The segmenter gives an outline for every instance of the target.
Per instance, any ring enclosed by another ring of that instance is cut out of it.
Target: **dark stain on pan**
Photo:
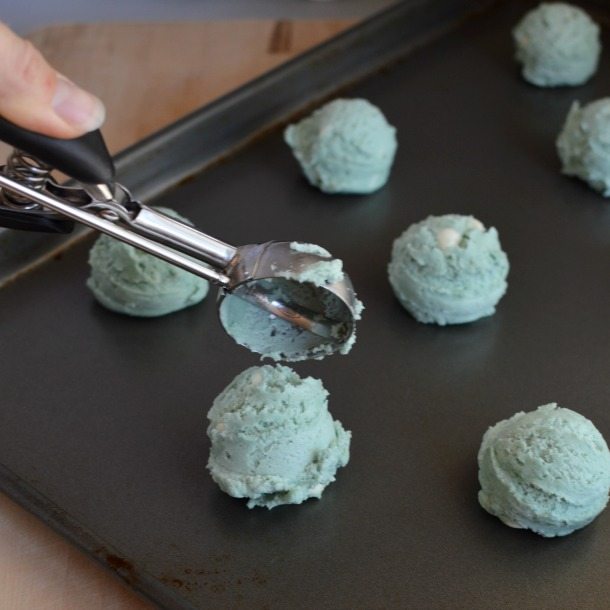
[[[234,578],[229,574],[229,570],[218,565],[230,558],[229,554],[212,557],[212,563],[217,565],[205,567],[193,567],[185,568],[176,574],[164,574],[159,577],[160,582],[178,591],[189,593],[202,589],[218,595],[233,591],[238,587],[242,590],[249,585],[257,587],[262,587],[268,583],[268,577],[255,568],[250,575]],[[239,592],[236,599],[240,599],[244,596]]]
[[[191,590],[191,583],[178,578],[168,577],[162,576],[158,579],[162,582],[176,589],[180,589],[184,587],[187,590]]]
[[[104,562],[109,568],[120,576],[131,585],[135,584],[139,580],[135,566],[128,560],[120,556],[113,553],[110,553],[102,547],[95,550],[94,552],[97,556],[101,557]]]
[[[179,578],[172,576],[168,576],[162,575],[159,579],[160,582],[176,590],[182,591],[190,593],[200,588],[200,584],[198,581],[191,579]]]

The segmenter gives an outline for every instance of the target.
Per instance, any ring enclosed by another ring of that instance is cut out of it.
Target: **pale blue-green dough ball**
[[[86,283],[98,302],[112,311],[137,317],[152,317],[161,316],[199,303],[208,294],[209,284],[206,280],[120,241],[103,234],[97,240],[89,253],[90,275]],[[188,220],[168,208],[156,208],[162,213],[190,224]]]
[[[290,368],[280,365],[254,366],[237,375],[215,400],[208,414],[209,424],[207,432],[212,444],[207,466],[214,480],[225,493],[238,498],[248,498],[248,507],[262,506],[269,508],[284,504],[299,504],[310,498],[320,498],[325,488],[335,480],[336,470],[348,463],[351,433],[345,430],[339,421],[333,419],[328,410],[328,393],[319,380],[311,377],[302,378]]]
[[[394,241],[391,258],[388,268],[389,280],[395,294],[403,306],[420,322],[441,325],[467,323],[493,314],[497,303],[506,291],[509,265],[507,256],[501,248],[496,228],[486,229],[481,222],[471,216],[450,214],[436,217],[432,216],[411,226]]]
[[[362,194],[370,193],[382,187],[387,181],[397,147],[395,128],[389,124],[380,110],[365,99],[337,99],[325,105],[298,123],[287,127],[284,133],[285,140],[291,148],[309,182],[324,192]]]
[[[522,65],[522,76],[529,82],[540,87],[550,87],[566,85],[574,86],[583,84],[593,75],[597,68],[601,49],[599,26],[581,9],[566,3],[544,3],[526,14],[513,31],[513,35],[516,47],[516,58]]]
[[[577,177],[585,181],[594,189],[606,197],[610,197],[610,98],[603,98],[582,107],[578,102],[574,102],[569,112],[564,125],[557,139],[557,150],[562,163],[562,172],[567,175]]]
[[[520,412],[488,429],[484,435],[478,456],[480,490],[478,497],[482,507],[511,527],[529,529],[545,537],[564,536],[588,524],[606,507],[610,486],[610,453],[603,437],[590,421],[578,413],[551,403],[527,413]]]

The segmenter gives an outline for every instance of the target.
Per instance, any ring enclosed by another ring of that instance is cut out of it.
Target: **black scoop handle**
[[[81,183],[98,184],[110,184],[114,182],[115,170],[113,162],[100,131],[96,130],[74,139],[62,139],[46,136],[20,127],[5,119],[0,116],[0,139],[17,149],[29,154]]]

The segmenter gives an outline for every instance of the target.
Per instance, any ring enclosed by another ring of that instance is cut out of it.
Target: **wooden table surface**
[[[189,23],[72,25],[46,28],[29,37],[56,68],[103,99],[107,108],[107,121],[102,131],[113,154],[180,117],[346,28],[350,21],[230,21]],[[151,608],[151,604],[137,596],[110,574],[8,498],[0,493],[0,610],[136,610]]]

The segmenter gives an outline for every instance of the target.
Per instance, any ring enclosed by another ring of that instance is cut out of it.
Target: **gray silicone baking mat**
[[[214,397],[241,369],[258,363],[257,357],[232,343],[218,325],[212,295],[201,305],[161,319],[141,320],[114,315],[95,304],[85,287],[89,239],[6,286],[0,297],[0,455],[3,489],[158,602],[172,608],[607,608],[610,591],[610,511],[571,537],[547,540],[527,532],[510,529],[478,507],[476,454],[485,428],[514,413],[554,400],[585,415],[610,439],[610,210],[608,203],[581,183],[561,176],[553,142],[573,99],[588,101],[610,93],[610,39],[604,31],[606,48],[598,74],[588,85],[575,89],[541,90],[522,82],[512,58],[511,28],[531,3],[499,3],[343,93],[363,97],[378,105],[398,130],[400,146],[389,185],[374,196],[326,196],[306,184],[277,129],[155,201],[177,209],[209,233],[236,245],[275,238],[319,242],[342,259],[367,307],[352,354],[294,366],[298,372],[322,378],[330,393],[330,410],[353,434],[351,461],[319,500],[296,506],[252,510],[217,490],[205,469],[208,451],[205,415]],[[396,303],[385,274],[392,240],[409,224],[430,214],[468,213],[497,228],[511,263],[508,292],[494,317],[448,329],[418,324]]]

